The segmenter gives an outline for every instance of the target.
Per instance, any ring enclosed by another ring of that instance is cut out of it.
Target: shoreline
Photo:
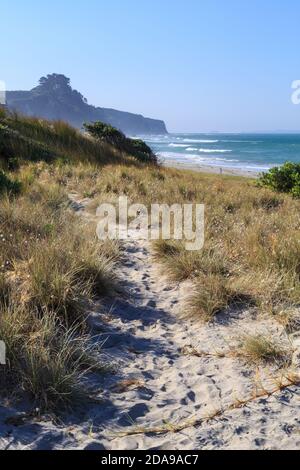
[[[185,163],[179,162],[175,160],[168,159],[163,161],[162,162],[162,166],[182,170],[187,170],[202,173],[216,174],[228,176],[236,176],[249,178],[256,179],[259,177],[260,173],[259,171],[250,170],[239,168],[238,169],[218,166],[198,164],[192,163]]]

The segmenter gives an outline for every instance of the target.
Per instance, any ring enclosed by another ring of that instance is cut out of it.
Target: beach
[[[220,167],[209,165],[186,162],[187,163],[175,161],[177,160],[166,159],[162,163],[163,166],[177,169],[182,170],[187,170],[195,172],[224,175],[231,176],[237,176],[251,178],[255,179],[259,177],[260,173],[256,171],[247,169],[238,168]]]

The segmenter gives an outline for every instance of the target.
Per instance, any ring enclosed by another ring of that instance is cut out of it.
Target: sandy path
[[[297,387],[291,387],[269,397],[261,397],[238,409],[230,410],[233,403],[251,397],[259,378],[264,377],[266,382],[272,383],[272,371],[251,369],[238,359],[231,357],[218,357],[218,353],[228,351],[229,346],[240,331],[267,331],[283,337],[283,333],[279,326],[266,319],[259,321],[251,311],[235,311],[225,312],[214,325],[204,325],[181,317],[184,307],[184,301],[191,291],[190,283],[172,284],[163,276],[151,256],[151,246],[148,242],[129,240],[124,244],[124,259],[118,270],[127,297],[105,301],[105,307],[96,304],[91,316],[91,323],[98,341],[105,340],[104,353],[119,366],[115,375],[90,377],[89,387],[101,398],[102,402],[85,404],[73,415],[54,423],[46,419],[42,422],[34,422],[29,419],[17,425],[11,424],[7,419],[21,411],[4,407],[0,408],[0,448],[21,449],[117,449],[121,450],[150,449],[285,449],[300,447],[300,427],[299,394]],[[187,346],[210,354],[202,357],[182,353]],[[201,422],[195,427],[190,421],[210,416],[222,411],[215,419]],[[168,430],[163,433],[150,432],[154,427]],[[173,432],[178,425],[184,428],[177,432]],[[295,343],[300,340],[295,336]]]

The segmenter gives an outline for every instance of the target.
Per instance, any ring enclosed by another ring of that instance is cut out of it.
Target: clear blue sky
[[[223,131],[300,130],[300,106],[293,105],[290,98],[292,81],[300,78],[300,0],[87,0],[83,1],[75,0],[1,0],[1,29],[0,80],[6,81],[8,89],[31,89],[41,76],[53,72],[65,74],[72,79],[72,85],[84,94],[92,104],[126,110],[164,119],[171,131]]]

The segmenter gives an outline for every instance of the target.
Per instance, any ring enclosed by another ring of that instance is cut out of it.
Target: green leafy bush
[[[137,139],[131,139],[126,137],[123,133],[112,126],[98,121],[94,123],[85,123],[84,126],[85,130],[93,137],[96,139],[116,147],[119,151],[124,152],[136,158],[141,161],[151,163],[157,164],[157,158],[151,149],[143,140]]]
[[[97,139],[105,142],[111,145],[117,146],[121,146],[125,145],[126,140],[126,136],[115,128],[108,124],[103,123],[99,121],[93,123],[85,123],[84,126],[85,130],[92,136]]]
[[[286,162],[283,166],[279,167],[275,167],[269,170],[269,172],[263,174],[258,182],[262,185],[270,188],[278,192],[288,193],[296,197],[300,197],[300,163],[296,163]]]

